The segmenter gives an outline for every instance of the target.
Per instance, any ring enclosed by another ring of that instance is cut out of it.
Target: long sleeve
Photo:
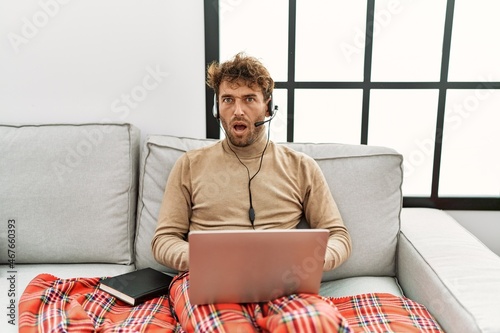
[[[329,238],[325,258],[324,271],[332,270],[340,265],[350,256],[351,250],[351,238],[343,222],[342,218],[323,174],[316,162],[310,160],[311,182],[304,203],[304,210],[306,219],[312,228],[320,228],[329,230]]]
[[[190,169],[189,162],[186,153],[178,159],[170,174],[166,185],[161,207],[159,212],[158,223],[152,242],[152,249],[155,259],[160,263],[168,267],[181,271],[187,270],[189,266],[188,244],[186,238],[189,228],[189,221],[191,213],[191,198],[189,185],[190,183],[189,179]]]

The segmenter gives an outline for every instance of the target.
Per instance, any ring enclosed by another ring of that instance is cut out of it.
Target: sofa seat
[[[42,273],[47,273],[63,279],[65,278],[82,277],[108,277],[126,273],[135,270],[135,265],[107,264],[86,263],[68,264],[57,264],[20,264],[15,266],[16,278],[16,290],[19,291],[19,297],[24,290],[25,290],[27,285],[37,276]],[[0,272],[2,272],[0,283],[0,290],[7,290],[7,280],[3,274],[11,271],[7,265],[0,265]]]
[[[358,277],[346,278],[333,281],[321,282],[320,295],[328,297],[345,297],[355,295],[371,293],[386,293],[398,296],[404,296],[396,278],[387,276],[364,276]]]

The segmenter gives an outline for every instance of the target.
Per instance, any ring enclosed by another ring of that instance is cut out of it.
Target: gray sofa
[[[17,301],[29,281],[39,273],[49,273],[61,278],[111,276],[149,266],[165,271],[174,272],[156,263],[152,256],[150,245],[167,177],[176,159],[185,151],[213,143],[212,140],[183,138],[168,136],[149,136],[142,144],[139,130],[130,124],[61,124],[51,125],[0,126],[0,259],[0,289],[3,309],[11,299],[4,300],[11,285],[10,276],[15,275],[15,297]],[[371,292],[384,292],[406,296],[426,306],[446,332],[500,332],[500,259],[444,212],[436,209],[402,208],[402,156],[392,149],[363,145],[291,143],[287,145],[316,158],[324,173],[353,239],[352,257],[338,269],[324,273],[321,294],[329,296],[343,296]],[[214,191],[223,191],[226,185],[223,179],[213,184]],[[2,312],[0,332],[8,332],[9,326]],[[15,225],[14,232],[9,231],[8,224]]]

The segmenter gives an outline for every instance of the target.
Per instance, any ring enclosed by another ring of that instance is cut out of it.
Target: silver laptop
[[[302,229],[274,230],[235,230],[213,231],[190,231],[189,239],[190,282],[188,291],[191,304],[233,303],[260,302],[272,300],[282,296],[297,293],[319,293],[328,236],[328,229]]]

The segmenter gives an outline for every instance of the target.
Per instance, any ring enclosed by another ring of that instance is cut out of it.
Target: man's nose
[[[240,116],[244,114],[243,107],[243,102],[238,99],[236,99],[235,102],[234,115]]]

